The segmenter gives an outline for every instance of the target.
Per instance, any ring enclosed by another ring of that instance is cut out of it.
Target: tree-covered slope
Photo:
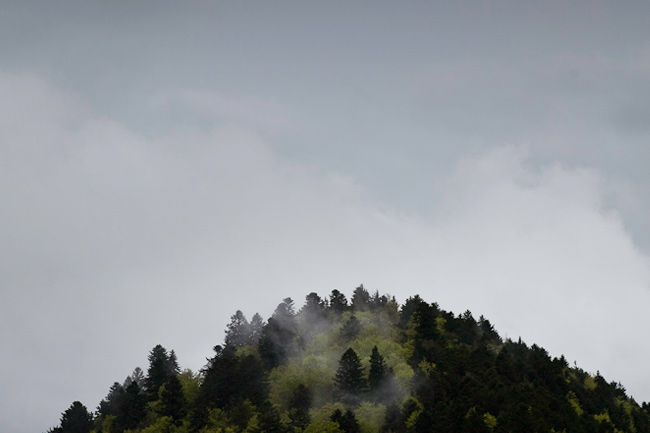
[[[645,403],[639,406],[620,385],[567,364],[565,357],[551,358],[543,348],[520,341],[502,340],[489,321],[482,317],[476,320],[469,311],[457,316],[414,295],[401,306],[387,295],[371,294],[360,285],[350,299],[335,289],[326,300],[311,292],[298,310],[290,298],[283,300],[266,323],[257,313],[249,322],[241,311],[236,311],[226,329],[225,344],[217,346],[200,373],[180,369],[175,354],[159,345],[150,350],[147,373],[138,368],[122,383],[115,382],[92,415],[80,402],[75,402],[62,414],[61,425],[50,430],[59,433],[101,433],[140,432],[144,433],[299,432],[650,432],[650,408]]]

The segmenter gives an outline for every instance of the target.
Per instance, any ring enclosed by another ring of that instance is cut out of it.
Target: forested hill
[[[147,372],[138,368],[122,382],[115,382],[93,414],[81,402],[74,402],[62,415],[60,425],[49,432],[99,433],[140,432],[144,433],[293,432],[633,432],[650,432],[650,407],[646,404],[638,405],[619,384],[569,365],[563,357],[552,359],[542,347],[501,338],[486,318],[474,318],[469,310],[457,316],[414,295],[400,306],[389,296],[370,293],[360,285],[349,300],[336,289],[325,299],[311,292],[299,308],[289,297],[280,303],[267,322],[256,313],[249,322],[240,310],[233,315],[225,333],[225,344],[217,346],[201,372],[180,369],[174,352],[157,345],[149,352]]]

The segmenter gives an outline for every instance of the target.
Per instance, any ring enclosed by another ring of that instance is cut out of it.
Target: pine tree
[[[331,421],[338,423],[341,430],[346,433],[360,433],[361,431],[360,427],[356,418],[353,412],[348,409],[344,414],[340,409],[336,409],[330,418]]]
[[[348,309],[348,305],[347,300],[344,294],[342,294],[339,290],[335,289],[331,292],[330,296],[329,309],[334,312],[336,316],[340,317],[342,313]]]
[[[118,431],[137,428],[139,424],[143,421],[146,416],[146,396],[141,390],[136,381],[133,381],[126,389],[123,398],[120,399],[117,410],[115,423],[117,432]]]
[[[146,381],[146,390],[151,400],[157,399],[158,390],[166,381],[171,374],[171,367],[168,353],[164,347],[158,344],[151,351],[148,357],[149,365]]]
[[[114,382],[114,384],[110,387],[109,392],[105,398],[99,403],[97,410],[97,414],[106,416],[111,415],[115,415],[119,404],[120,399],[124,396],[125,392],[126,392],[123,386],[119,382]]]
[[[225,341],[225,345],[228,346],[239,347],[251,344],[251,327],[241,310],[237,310],[235,314],[231,318],[231,322],[227,325]]]
[[[338,386],[340,391],[351,396],[358,396],[365,390],[366,384],[363,375],[363,371],[359,357],[352,348],[348,348],[341,357],[335,377],[335,381]],[[344,396],[345,399],[350,399]]]
[[[362,284],[354,290],[353,295],[351,300],[355,311],[364,311],[368,309],[369,305],[370,295],[368,291],[364,288]]]
[[[386,376],[386,366],[385,361],[383,356],[379,354],[377,346],[374,346],[371,353],[369,374],[368,381],[369,388],[371,392],[378,390],[381,386]]]
[[[180,425],[182,419],[185,415],[187,402],[183,393],[182,384],[176,375],[171,375],[163,386],[160,393],[161,407],[160,415],[171,417],[175,425]]]
[[[74,401],[71,405],[62,415],[61,420],[61,426],[59,432],[62,433],[88,433],[91,431],[93,423],[92,422],[93,418],[84,405],[78,401]]]
[[[175,351],[172,349],[169,354],[166,365],[166,367],[168,375],[175,375],[180,373],[180,368]]]
[[[262,317],[259,313],[255,313],[250,322],[250,340],[252,345],[257,345],[259,341],[262,331],[265,325],[264,321]]]

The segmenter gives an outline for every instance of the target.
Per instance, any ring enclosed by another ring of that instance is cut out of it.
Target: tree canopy
[[[389,294],[370,293],[361,285],[354,290],[349,304],[345,295],[336,289],[326,299],[311,291],[305,298],[305,304],[296,312],[292,298],[285,298],[266,322],[258,313],[248,322],[242,310],[237,310],[226,327],[223,344],[216,344],[213,354],[199,373],[181,369],[175,352],[157,344],[148,354],[146,374],[138,367],[122,382],[115,381],[93,415],[77,400],[61,416],[60,425],[49,430],[53,433],[195,433],[328,432],[461,433],[562,432],[582,433],[603,432],[650,433],[650,404],[637,404],[620,384],[568,364],[564,356],[554,357],[538,345],[501,338],[487,318],[475,319],[470,310],[457,315],[415,295],[399,306]]]

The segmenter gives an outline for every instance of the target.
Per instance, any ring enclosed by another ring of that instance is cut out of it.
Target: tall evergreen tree
[[[341,430],[346,433],[360,433],[361,431],[359,424],[353,412],[348,409],[344,414],[340,409],[336,409],[330,418],[331,421],[338,423]]]
[[[172,369],[167,351],[162,345],[158,344],[151,351],[148,357],[149,365],[146,381],[146,390],[151,400],[157,399],[158,390],[167,380],[169,376],[173,374]]]
[[[255,313],[250,322],[250,332],[251,332],[250,336],[251,344],[253,345],[257,345],[259,341],[262,331],[265,325],[264,321],[262,317],[259,313]]]
[[[180,425],[186,413],[186,408],[187,402],[183,393],[182,384],[176,375],[171,375],[161,389],[160,395],[161,405],[160,415],[171,417],[175,425]]]
[[[363,311],[367,310],[369,306],[370,296],[369,292],[363,287],[363,284],[362,284],[354,290],[353,295],[351,300],[355,311]]]
[[[180,373],[180,368],[175,351],[172,349],[169,353],[169,354],[166,365],[168,375],[176,375]]]
[[[141,390],[136,381],[133,381],[126,389],[123,398],[120,399],[116,415],[115,423],[117,432],[129,429],[136,429],[146,416],[146,395]]]
[[[376,391],[380,388],[383,383],[387,373],[386,364],[383,356],[379,352],[377,346],[375,345],[372,350],[370,361],[370,365],[368,381],[369,388],[371,392]]]
[[[231,318],[231,322],[227,325],[225,341],[225,345],[228,346],[239,347],[251,344],[251,328],[249,323],[241,310],[237,310],[235,314]]]
[[[109,392],[105,398],[101,400],[97,409],[97,414],[107,416],[116,414],[120,399],[124,397],[125,391],[124,387],[118,382],[114,382],[114,384],[110,387]]]
[[[335,381],[338,386],[340,391],[344,393],[343,397],[348,400],[354,400],[354,398],[350,399],[349,396],[358,396],[366,389],[366,382],[364,378],[361,362],[357,354],[352,348],[348,348],[341,357],[335,377]]]
[[[337,289],[333,289],[330,295],[329,307],[330,311],[334,312],[336,316],[340,317],[342,313],[348,309],[348,303],[345,295],[338,290]]]
[[[61,422],[60,433],[88,433],[91,431],[93,423],[92,422],[93,418],[84,405],[78,401],[74,401],[71,405],[62,415]]]

